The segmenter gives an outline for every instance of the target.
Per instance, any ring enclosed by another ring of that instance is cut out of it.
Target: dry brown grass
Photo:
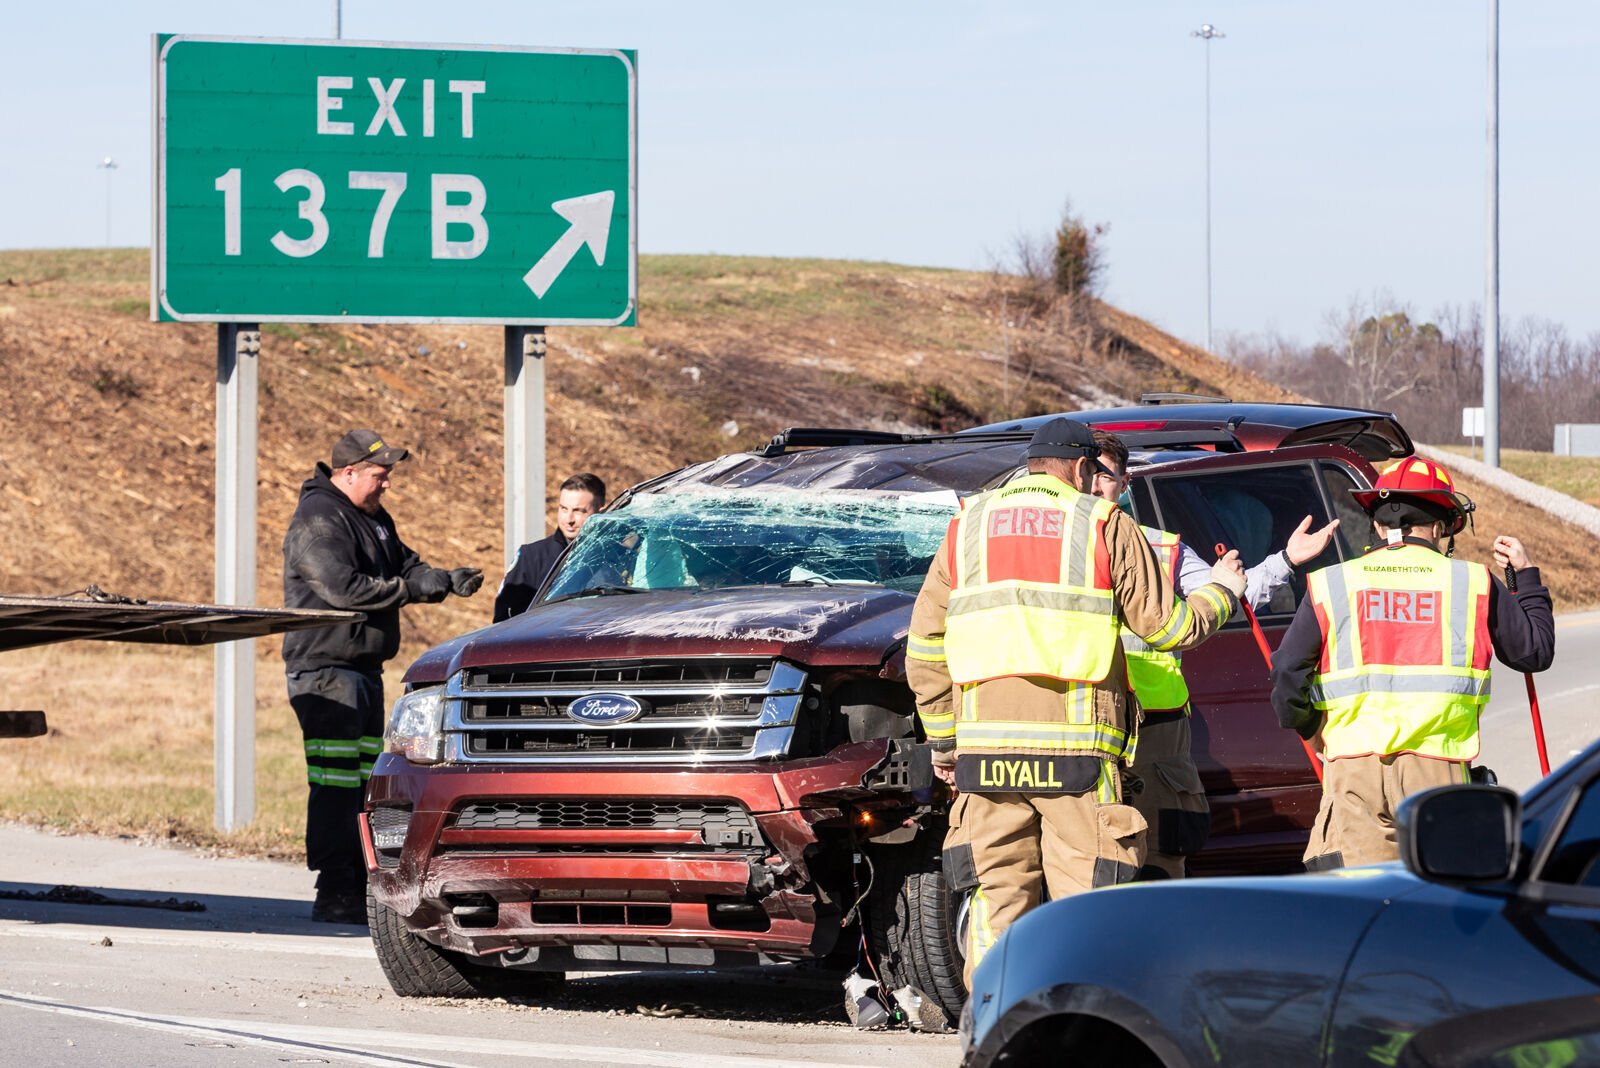
[[[1113,405],[1154,389],[1221,394],[1245,401],[1297,398],[1111,307],[1095,304],[1092,325],[1030,297],[1020,279],[879,263],[700,256],[641,258],[639,328],[628,330],[553,329],[546,363],[547,497],[568,473],[593,469],[617,489],[688,462],[752,447],[787,425],[947,430],[1029,414]],[[0,253],[0,532],[0,592],[59,595],[89,585],[149,599],[209,601],[212,588],[215,328],[144,321],[148,255],[138,250]],[[389,671],[390,686],[421,649],[487,622],[502,561],[501,331],[491,327],[269,324],[264,333],[260,375],[257,604],[281,604],[281,539],[301,482],[344,429],[370,425],[414,451],[386,501],[406,541],[438,566],[481,566],[490,580],[476,598],[403,610],[405,645]],[[57,733],[43,739],[0,743],[0,816],[82,831],[172,837],[220,848],[287,854],[300,852],[305,782],[298,731],[285,699],[277,639],[258,642],[258,817],[248,829],[224,837],[212,829],[211,653],[86,643],[0,656],[0,705],[46,709]],[[1564,610],[1600,602],[1600,572],[1583,568],[1592,539],[1473,488],[1481,530],[1518,532],[1537,554]]]
[[[245,829],[225,834],[213,829],[212,650],[82,642],[13,652],[0,659],[0,694],[7,708],[44,708],[51,732],[43,738],[0,741],[0,812],[4,818],[71,832],[174,839],[224,851],[302,858],[306,783],[299,731],[285,696],[281,661],[261,658],[257,666],[256,818]]]

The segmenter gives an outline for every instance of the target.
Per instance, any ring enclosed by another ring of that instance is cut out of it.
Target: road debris
[[[0,890],[0,900],[15,900],[87,905],[155,908],[183,912],[206,912],[206,905],[196,900],[182,900],[172,897],[161,899],[113,897],[89,888],[63,884],[46,891]]]

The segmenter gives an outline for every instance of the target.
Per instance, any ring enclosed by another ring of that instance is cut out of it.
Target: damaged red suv
[[[1025,444],[1042,417],[933,437],[843,430],[788,430],[762,449],[692,465],[636,486],[588,522],[527,613],[432,648],[408,669],[371,781],[361,830],[369,867],[371,931],[383,969],[398,994],[424,996],[539,988],[565,972],[732,964],[848,955],[864,938],[886,983],[920,989],[955,1019],[963,1000],[959,903],[947,892],[939,866],[946,798],[932,780],[903,672],[910,607],[958,498],[1001,484],[1022,469]],[[1178,532],[1202,553],[1225,543],[1252,563],[1279,549],[1302,516],[1341,520],[1340,535],[1317,566],[1360,553],[1370,528],[1347,491],[1372,484],[1374,463],[1411,453],[1411,440],[1388,413],[1309,406],[1190,402],[1167,398],[1074,416],[1124,437],[1132,451],[1131,507],[1141,523]],[[1275,724],[1265,666],[1245,625],[1236,621],[1184,660],[1193,698],[1195,755],[1214,818],[1209,846],[1191,865],[1196,874],[1296,871],[1319,790],[1296,737]],[[1286,627],[1304,587],[1299,577],[1259,615],[1271,639]]]

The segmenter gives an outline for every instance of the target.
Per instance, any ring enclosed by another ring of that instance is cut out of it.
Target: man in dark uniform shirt
[[[493,621],[499,622],[525,611],[533,601],[548,574],[589,516],[602,509],[606,503],[605,483],[593,473],[581,473],[568,478],[561,486],[559,492],[556,530],[544,539],[521,546],[511,568],[503,579],[494,604]]]

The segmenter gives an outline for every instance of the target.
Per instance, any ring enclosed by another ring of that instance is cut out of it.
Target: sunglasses
[[[1105,466],[1098,458],[1090,457],[1090,462],[1094,465],[1095,471],[1093,477],[1096,478],[1104,477],[1110,480],[1114,483],[1120,483],[1123,478]]]

